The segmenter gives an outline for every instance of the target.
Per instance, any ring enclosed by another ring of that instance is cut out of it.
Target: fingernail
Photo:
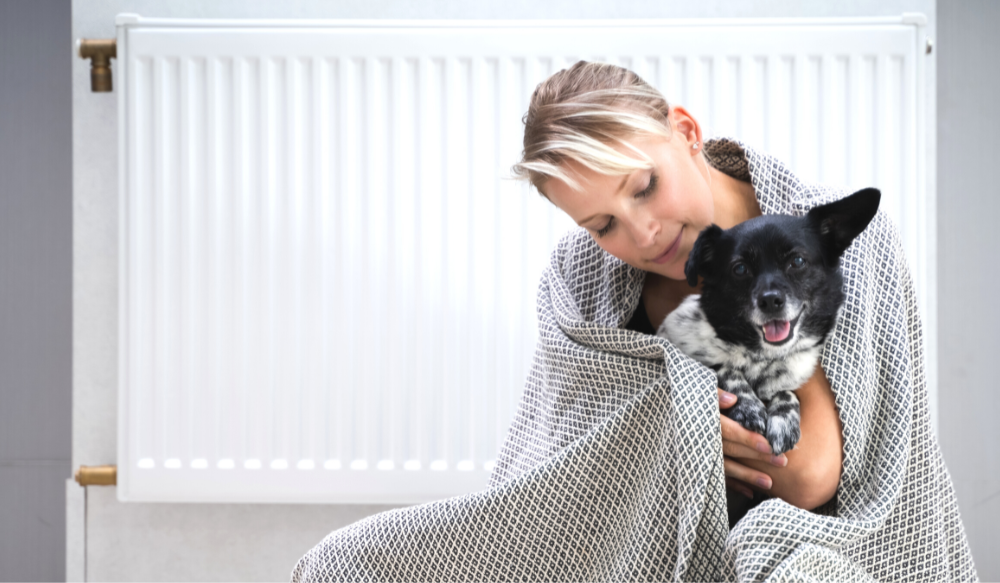
[[[783,454],[778,456],[773,456],[770,461],[773,465],[781,467],[785,467],[787,464],[787,458]]]
[[[762,477],[756,480],[757,485],[764,489],[769,489],[771,488],[771,484],[769,479]]]
[[[737,399],[736,395],[726,392],[722,392],[719,396],[720,402],[725,405],[729,405],[735,403]]]
[[[756,449],[762,453],[771,453],[771,449],[769,445],[766,441],[761,441],[756,443]]]

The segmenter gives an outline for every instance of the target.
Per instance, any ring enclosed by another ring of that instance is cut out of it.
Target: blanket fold
[[[820,360],[834,391],[844,431],[844,469],[830,513],[807,512],[774,498],[753,509],[729,532],[715,373],[679,352],[667,340],[622,329],[638,304],[645,274],[603,252],[583,229],[563,238],[542,278],[538,296],[539,337],[531,373],[487,491],[378,514],[331,533],[299,560],[292,573],[292,581],[349,580],[413,581],[806,580],[974,580],[976,576],[950,480],[930,425],[924,368],[922,328],[912,282],[897,233],[882,211],[843,256],[846,302]],[[706,142],[705,156],[716,168],[753,184],[763,212],[803,215],[811,208],[846,196],[846,192],[801,182],[779,162],[730,139]]]

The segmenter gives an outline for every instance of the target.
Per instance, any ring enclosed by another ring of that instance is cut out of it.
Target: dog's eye
[[[794,256],[790,261],[789,266],[796,269],[804,267],[805,263],[805,259],[800,256]]]
[[[734,275],[741,277],[747,275],[749,272],[749,270],[745,263],[736,263],[732,269]]]

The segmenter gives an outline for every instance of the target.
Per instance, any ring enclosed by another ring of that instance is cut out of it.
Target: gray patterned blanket
[[[379,581],[842,580],[973,580],[976,576],[949,476],[930,425],[925,376],[921,320],[899,238],[887,217],[881,211],[843,257],[847,301],[820,361],[834,390],[844,432],[844,467],[835,501],[823,512],[807,512],[774,498],[752,509],[731,531],[728,525],[715,375],[660,338],[622,329],[639,302],[644,274],[603,252],[582,229],[567,235],[554,253],[538,290],[539,341],[525,391],[487,491],[378,514],[331,533],[302,557],[292,572],[292,581]],[[763,212],[802,215],[814,206],[840,198],[848,193],[802,182],[777,161],[728,139],[705,144],[710,163],[729,174],[753,183]]]

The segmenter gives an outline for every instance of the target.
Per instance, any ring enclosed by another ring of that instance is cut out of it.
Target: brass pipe
[[[77,44],[79,58],[91,59],[91,86],[93,92],[112,92],[112,72],[110,64],[110,58],[116,58],[116,39],[78,39]]]
[[[104,466],[81,466],[74,475],[74,479],[82,486],[116,486],[117,480],[117,467],[114,465],[106,465]]]

